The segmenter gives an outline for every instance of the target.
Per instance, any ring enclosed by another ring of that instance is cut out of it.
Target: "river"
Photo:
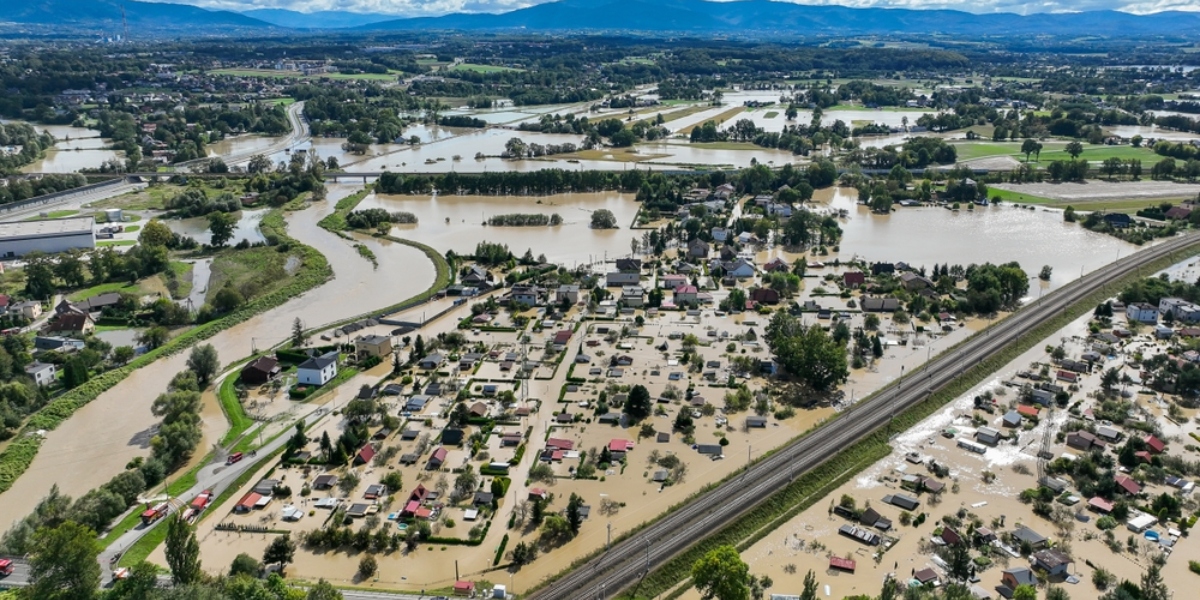
[[[334,202],[358,189],[350,185],[330,186],[329,200],[289,216],[289,231],[293,237],[320,250],[328,259],[336,275],[333,280],[278,307],[224,331],[209,339],[225,365],[250,354],[252,347],[264,348],[289,337],[293,319],[299,317],[308,328],[339,320],[402,301],[426,289],[436,277],[433,265],[418,249],[398,244],[383,245],[372,239],[360,240],[373,250],[379,262],[378,270],[360,256],[350,243],[316,226],[321,217],[333,211]],[[65,493],[76,497],[102,484],[121,471],[131,458],[146,455],[156,420],[150,412],[150,405],[173,375],[185,368],[186,352],[159,360],[137,371],[79,411],[57,429],[49,433],[30,469],[0,498],[0,529],[27,515],[55,483]],[[205,439],[219,439],[221,432],[205,430]],[[210,448],[197,448],[197,452],[206,453]]]

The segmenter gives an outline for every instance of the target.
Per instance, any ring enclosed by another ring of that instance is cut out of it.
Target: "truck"
[[[231,465],[240,461],[244,456],[242,452],[238,452],[228,456],[226,464]]]
[[[204,490],[194,499],[189,507],[197,512],[204,510],[212,500],[213,496],[212,490]]]
[[[169,508],[168,503],[164,502],[152,507],[148,504],[146,509],[141,515],[141,520],[144,525],[150,525],[167,515]]]
[[[12,559],[0,559],[0,576],[6,576],[11,575],[14,571],[14,565]]]

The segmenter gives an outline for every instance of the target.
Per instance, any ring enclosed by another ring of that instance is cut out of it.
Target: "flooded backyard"
[[[270,209],[242,210],[228,245],[235,245],[244,239],[252,244],[267,241],[259,229],[259,224]],[[207,218],[202,216],[184,219],[168,219],[163,221],[175,233],[191,237],[201,244],[210,244],[212,236]]]

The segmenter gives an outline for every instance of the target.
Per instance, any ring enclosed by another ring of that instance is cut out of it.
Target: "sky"
[[[305,12],[329,10],[409,16],[438,15],[457,12],[504,12],[551,0],[156,0],[191,4],[207,8],[240,11],[265,8],[279,8]],[[1022,14],[1095,10],[1118,10],[1140,14],[1170,10],[1200,11],[1200,1],[1195,0],[900,0],[798,0],[803,4],[833,4],[846,6],[924,9],[952,9],[978,13],[1007,12]]]

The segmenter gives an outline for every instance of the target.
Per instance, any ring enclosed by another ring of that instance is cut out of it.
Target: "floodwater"
[[[629,229],[640,205],[631,196],[613,192],[558,194],[547,197],[517,196],[459,196],[442,194],[434,196],[410,196],[370,195],[359,205],[360,209],[377,207],[392,211],[412,211],[418,218],[418,224],[393,227],[393,234],[425,243],[443,252],[451,250],[461,254],[471,254],[480,240],[506,244],[517,256],[530,248],[535,255],[544,253],[550,261],[569,265],[593,261],[629,255],[631,238],[641,239],[643,231]],[[550,227],[495,227],[481,225],[490,216],[510,213],[558,214],[565,220],[562,225]],[[620,229],[596,230],[590,228],[591,211],[604,208],[613,211]]]
[[[1200,135],[1193,133],[1164,128],[1155,125],[1147,126],[1131,126],[1124,125],[1120,126],[1113,126],[1104,128],[1113,134],[1126,138],[1131,138],[1135,135],[1139,135],[1145,138],[1149,138],[1162,139],[1174,141],[1186,141],[1200,138]],[[1189,118],[1195,118],[1194,114]]]
[[[56,139],[55,147],[47,151],[45,157],[22,168],[22,172],[35,173],[70,173],[89,168],[99,168],[105,161],[122,158],[122,153],[107,149],[110,140],[100,138],[98,130],[61,125],[45,125],[33,124],[36,130],[50,132]]]
[[[706,148],[685,143],[656,143],[638,145],[638,151],[643,154],[668,154],[668,157],[648,160],[646,164],[658,164],[667,163],[672,164],[705,165],[709,166],[728,165],[739,167],[751,167],[751,160],[755,160],[759,163],[780,165],[802,161],[803,157],[795,155],[788,151],[764,148],[736,150]]]
[[[840,222],[844,232],[841,245],[843,259],[854,257],[870,261],[906,262],[915,267],[931,267],[935,264],[1003,263],[1016,260],[1029,275],[1034,276],[1047,264],[1053,268],[1051,279],[1043,291],[1053,290],[1079,277],[1080,273],[1095,270],[1138,248],[1134,245],[1113,237],[1089,231],[1078,225],[1064,222],[1061,211],[1044,209],[1019,209],[1011,204],[955,211],[933,207],[899,207],[890,215],[873,215],[867,207],[858,205],[856,190],[844,188],[819,189],[814,198],[819,202],[828,202],[829,208],[849,210],[849,218]],[[1030,284],[1030,294],[1040,294],[1038,281]]]
[[[402,301],[426,289],[435,277],[434,267],[419,250],[403,245],[383,245],[370,238],[358,241],[370,247],[379,261],[378,271],[358,254],[352,244],[319,227],[316,222],[332,211],[335,202],[358,189],[353,186],[331,186],[328,201],[288,215],[290,235],[322,251],[335,272],[335,279],[278,307],[220,333],[204,342],[215,346],[223,365],[250,354],[253,345],[263,349],[288,338],[295,317],[310,328],[358,315]],[[55,483],[66,494],[77,497],[102,484],[121,471],[131,458],[147,455],[156,420],[150,412],[150,405],[174,374],[184,369],[188,352],[181,352],[143,367],[87,405],[57,429],[49,432],[29,470],[0,499],[0,530],[28,514]]]
[[[243,210],[228,244],[235,245],[245,239],[250,243],[266,242],[265,238],[259,229],[259,224],[269,209]],[[163,221],[173,232],[191,237],[201,244],[207,244],[211,243],[212,234],[209,228],[209,223],[206,217],[195,217],[184,219],[169,219]]]
[[[244,135],[226,138],[206,145],[207,156],[211,157],[226,156],[232,154],[241,154],[267,148],[283,139],[282,137],[275,137],[252,135]]]

